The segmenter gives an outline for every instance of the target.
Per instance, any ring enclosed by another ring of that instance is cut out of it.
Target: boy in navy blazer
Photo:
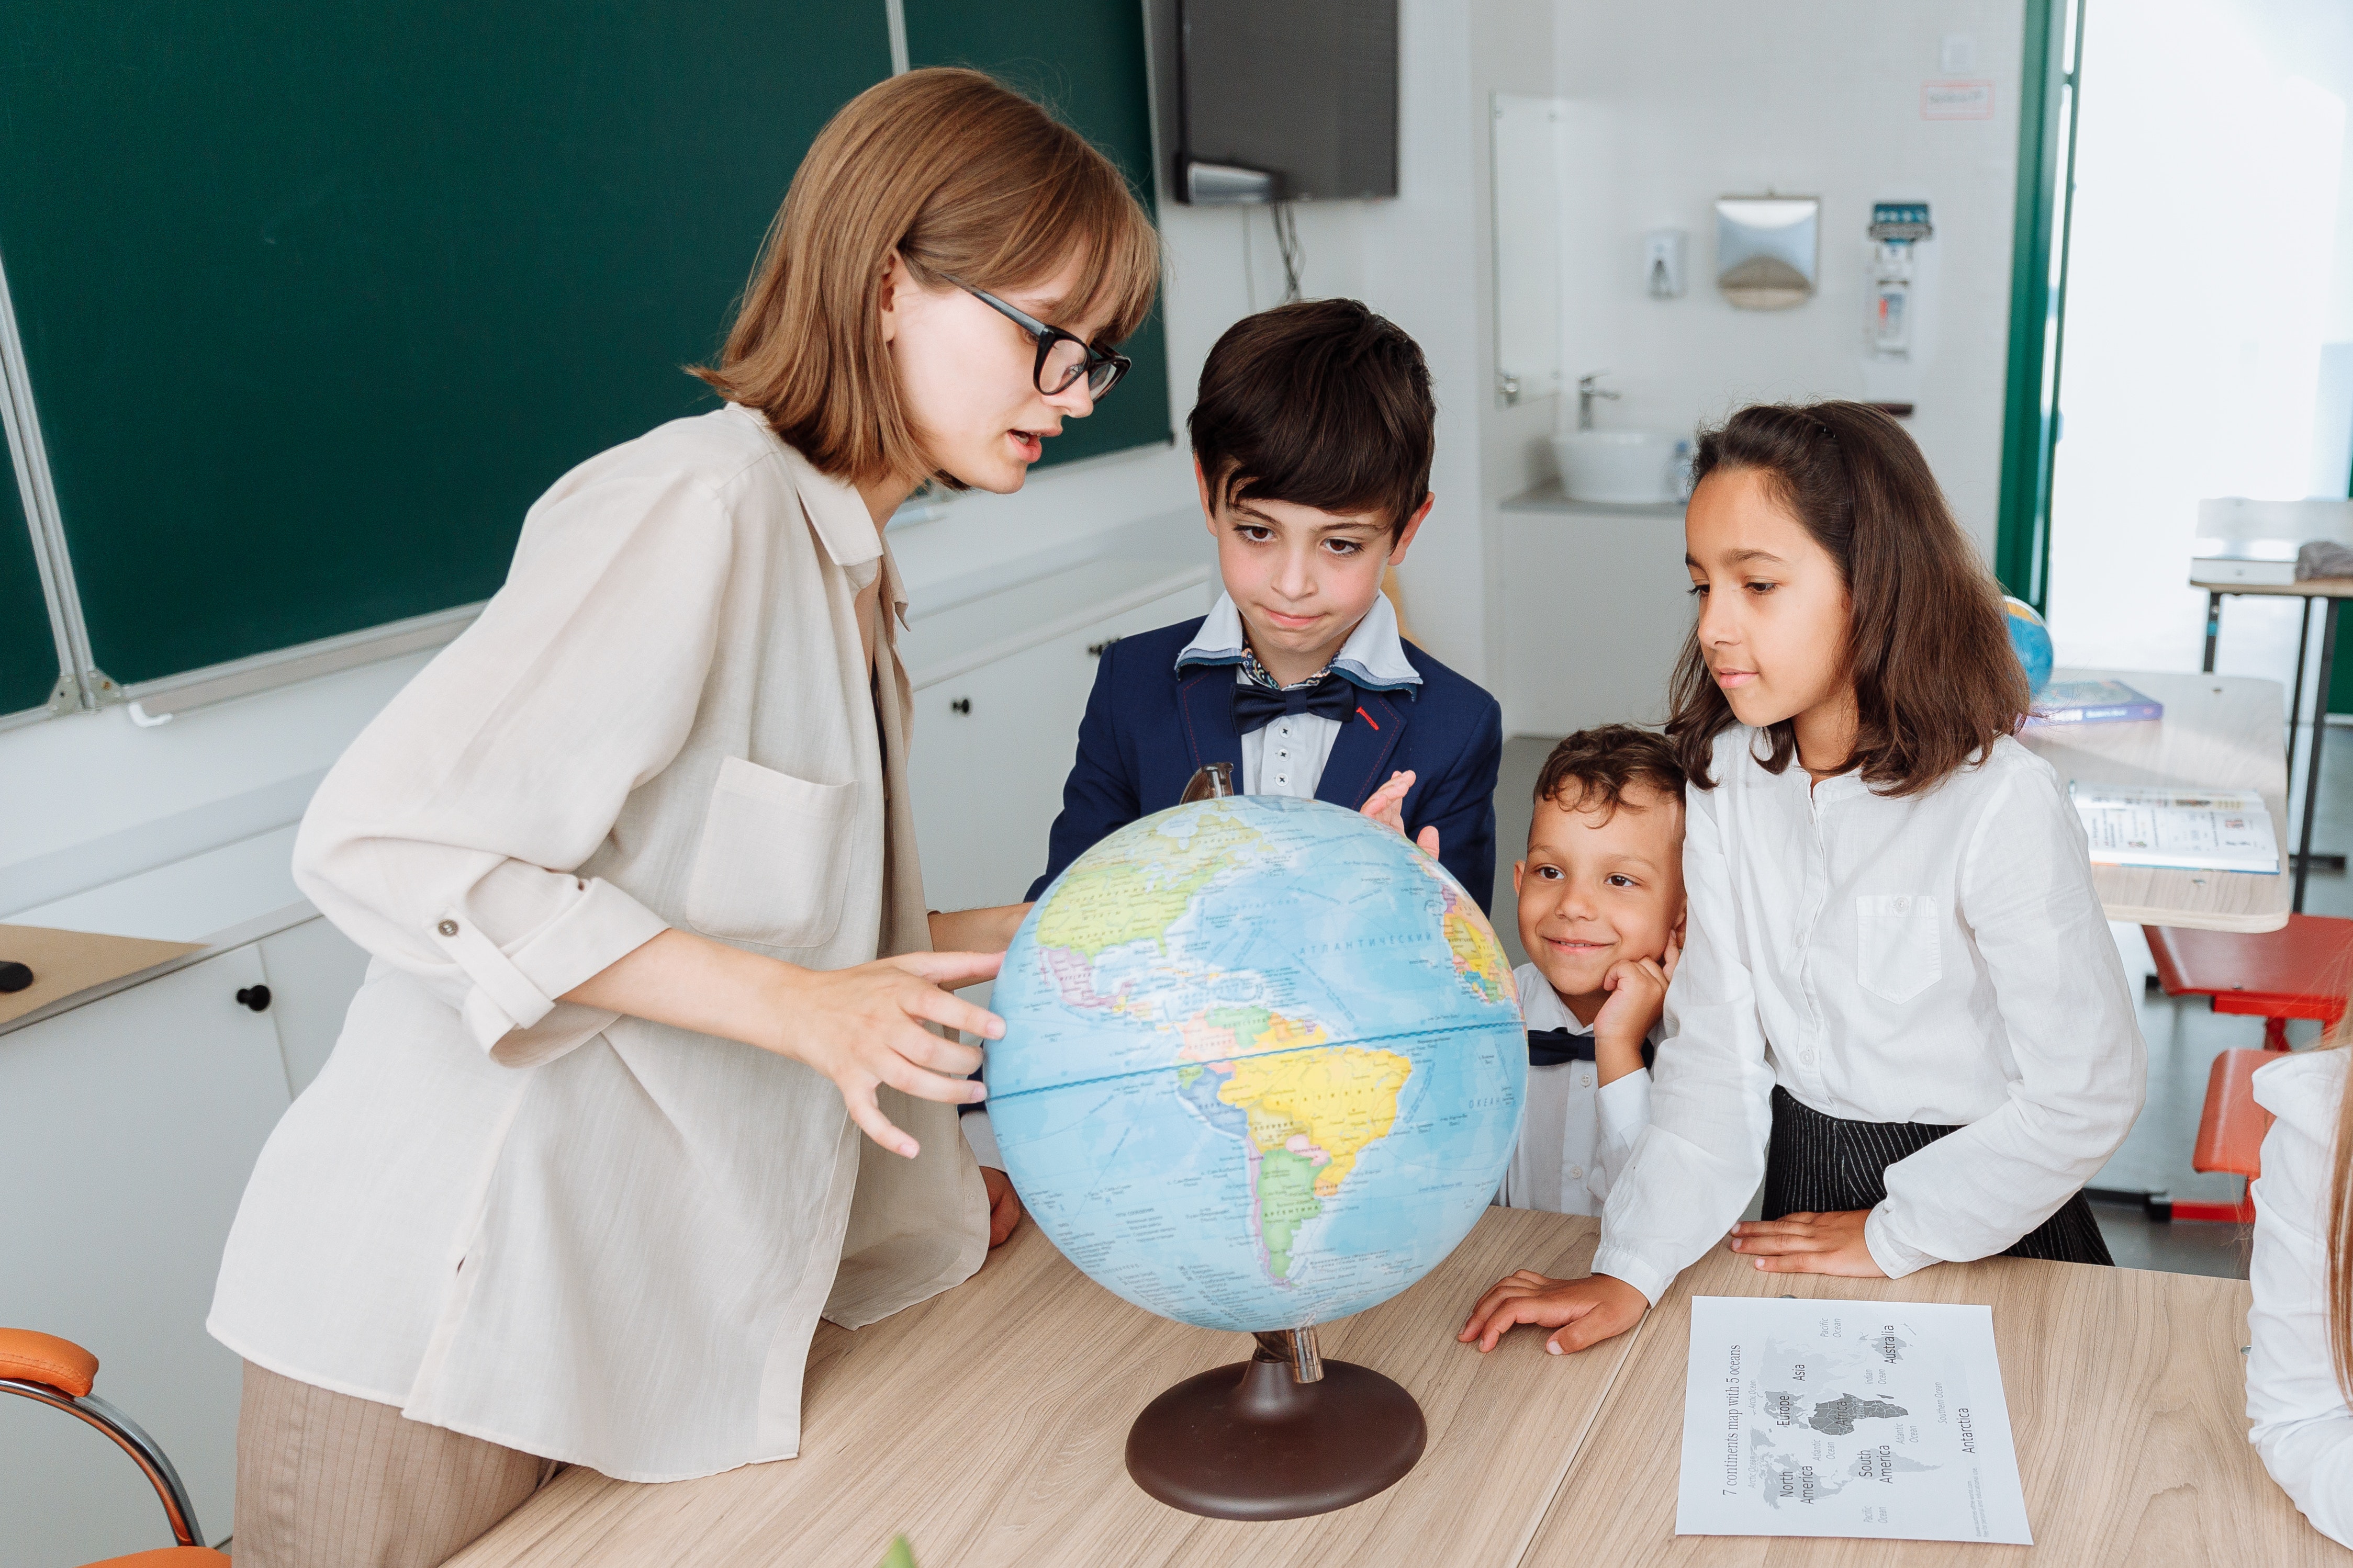
[[[1381,817],[1429,847],[1485,910],[1493,891],[1495,784],[1501,748],[1500,707],[1486,691],[1399,637],[1396,611],[1380,590],[1385,566],[1400,563],[1429,510],[1435,413],[1424,356],[1408,334],[1354,300],[1291,303],[1237,322],[1208,354],[1188,423],[1204,517],[1217,542],[1224,593],[1208,616],[1121,639],[1103,652],[1034,900],[1080,854],[1124,824],[1176,805],[1196,769],[1213,761],[1232,763],[1240,792],[1314,797]]]

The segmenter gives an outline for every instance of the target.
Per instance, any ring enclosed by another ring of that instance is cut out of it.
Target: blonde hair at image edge
[[[1109,310],[1102,338],[1115,343],[1139,326],[1152,305],[1159,265],[1158,238],[1116,166],[1036,103],[976,70],[939,68],[912,71],[871,87],[839,110],[819,133],[796,174],[768,235],[718,365],[692,371],[732,401],[762,410],[779,435],[825,474],[858,479],[934,472],[902,406],[879,323],[881,276],[894,250],[917,283],[931,289],[961,284],[993,292],[1040,284],[1081,257],[1075,288],[1048,313],[1070,322]]]

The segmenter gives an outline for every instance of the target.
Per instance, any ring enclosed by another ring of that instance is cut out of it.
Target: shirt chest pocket
[[[1907,1002],[1941,978],[1941,929],[1938,900],[1934,895],[1865,895],[1857,897],[1857,982],[1865,992],[1892,1002]]]
[[[713,788],[685,895],[687,922],[707,935],[782,948],[809,948],[830,941],[840,921],[859,790],[857,784],[817,784],[736,758],[725,759]]]

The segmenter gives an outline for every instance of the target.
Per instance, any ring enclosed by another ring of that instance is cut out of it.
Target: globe
[[[1069,1259],[1103,1287],[1146,1310],[1199,1327],[1253,1331],[1304,1328],[1364,1310],[1408,1288],[1455,1248],[1492,1200],[1517,1136],[1527,1072],[1524,1030],[1509,964],[1479,906],[1440,864],[1388,828],[1324,802],[1240,795],[1184,805],[1128,825],[1074,860],[1037,901],[1008,948],[993,995],[1007,1033],[985,1053],[991,1118],[1008,1173],[1036,1223]]]
[[[2042,616],[2027,602],[2007,595],[2003,600],[2010,642],[2029,679],[2031,693],[2039,696],[2051,679],[2053,667],[2053,647],[2047,626]]]

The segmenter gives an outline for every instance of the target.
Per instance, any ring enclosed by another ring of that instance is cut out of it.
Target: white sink
[[[1556,437],[1554,443],[1565,491],[1571,500],[1620,504],[1652,504],[1675,500],[1674,448],[1680,437],[1665,432],[1637,430],[1590,430]]]

